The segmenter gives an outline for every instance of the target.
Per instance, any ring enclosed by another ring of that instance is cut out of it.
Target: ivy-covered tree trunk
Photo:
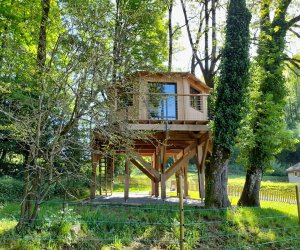
[[[217,145],[215,145],[213,150],[212,159],[211,165],[207,169],[205,173],[206,177],[206,194],[205,203],[207,207],[228,207],[231,205],[227,194],[228,172],[228,165],[230,152],[227,150],[222,148]]]
[[[206,172],[206,195],[205,203],[206,207],[228,207],[230,204],[227,193],[228,168],[227,167],[231,151],[242,117],[242,108],[244,105],[244,97],[247,89],[249,78],[249,25],[251,17],[250,13],[247,8],[245,1],[237,0],[231,0],[229,4],[226,31],[225,46],[223,52],[223,56],[221,60],[220,71],[220,81],[217,90],[217,95],[215,109],[215,118],[213,140],[213,152],[210,163],[207,167]]]
[[[263,0],[261,3],[260,32],[257,62],[258,66],[256,70],[259,71],[259,94],[257,99],[253,108],[253,112],[249,126],[252,131],[252,138],[253,142],[249,149],[246,149],[246,157],[248,161],[246,180],[242,194],[238,203],[241,206],[260,206],[259,193],[262,174],[268,166],[273,158],[273,155],[279,152],[289,140],[290,135],[286,131],[286,127],[284,119],[285,98],[286,94],[283,72],[284,53],[286,32],[288,28],[300,19],[300,15],[288,21],[286,20],[287,10],[291,2],[283,0],[275,2],[276,1]],[[274,18],[271,20],[272,3],[276,6]]]

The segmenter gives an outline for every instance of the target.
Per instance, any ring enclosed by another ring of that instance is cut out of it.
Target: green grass
[[[0,238],[7,238],[7,241],[0,241],[0,249],[109,249],[178,249],[179,226],[179,211],[177,205],[135,206],[124,207],[112,206],[107,207],[95,206],[70,206],[62,213],[63,204],[43,204],[35,228],[21,234],[16,233],[14,229],[17,223],[19,212],[19,202],[0,202]],[[191,207],[185,207],[185,242],[186,249],[283,249],[300,245],[297,211],[297,206],[280,202],[261,201],[261,209],[255,208],[235,208],[239,197],[229,196],[230,200],[234,208],[226,210],[207,210]],[[262,181],[262,189],[273,191],[294,192],[294,184],[283,182],[281,178],[267,177]],[[130,192],[145,191],[150,191],[150,180],[144,176],[132,176]],[[229,185],[243,187],[244,177],[230,174]],[[123,191],[122,179],[115,186],[115,191]],[[198,191],[189,191],[191,198],[198,198]],[[189,179],[195,179],[195,175],[191,174]],[[169,195],[176,195],[172,191]],[[21,240],[8,240],[10,239],[23,239]]]
[[[23,241],[2,241],[2,249],[148,249],[152,247],[158,249],[178,249],[179,226],[179,207],[174,205],[146,206],[141,207],[135,206],[120,207],[114,206],[108,207],[86,206],[69,206],[64,215],[59,212],[63,206],[47,204],[43,205],[38,223],[34,229],[21,235],[17,234],[14,230],[19,209],[19,203],[6,203],[0,207],[0,237],[27,239]],[[239,246],[243,249],[272,249],[285,248],[291,245],[290,241],[281,241],[299,237],[299,229],[297,225],[297,210],[295,205],[272,202],[262,202],[262,208],[237,208],[225,210],[207,210],[191,207],[185,207],[185,229],[186,249],[234,249]],[[250,246],[254,244],[260,244],[269,241],[277,241],[267,246]],[[73,229],[76,225],[81,229],[76,234]],[[53,241],[41,241],[40,238],[49,238]],[[300,244],[300,241],[293,240],[292,244]],[[87,240],[92,238],[102,239],[97,241]],[[232,203],[236,204],[236,198],[232,197]],[[287,216],[285,219],[280,216]],[[108,223],[99,223],[104,221]],[[150,210],[141,209],[146,208]]]

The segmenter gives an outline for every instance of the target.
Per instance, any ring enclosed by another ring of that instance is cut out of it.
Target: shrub
[[[3,198],[18,198],[22,197],[23,191],[23,181],[19,180],[9,176],[2,176],[4,177],[0,177],[0,197]]]
[[[64,197],[66,193],[67,195],[69,194],[74,196],[78,198],[82,198],[88,196],[89,194],[88,187],[89,189],[89,181],[87,177],[83,175],[81,176],[77,176],[70,178],[66,178],[64,179],[58,184],[52,188],[49,194],[50,198],[52,196]]]

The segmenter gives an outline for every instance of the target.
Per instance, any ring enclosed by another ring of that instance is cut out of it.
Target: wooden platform
[[[124,199],[128,199],[129,195],[129,164],[132,164],[144,173],[152,182],[152,195],[156,197],[160,195],[162,199],[166,199],[166,182],[171,176],[175,174],[176,178],[180,175],[184,175],[184,195],[188,198],[188,182],[187,171],[189,160],[194,158],[198,169],[199,193],[200,198],[204,198],[204,181],[205,161],[207,153],[210,149],[210,135],[209,128],[206,121],[177,121],[141,120],[133,124],[128,122],[126,129],[130,130],[153,131],[144,139],[138,138],[134,140],[130,149],[118,148],[114,148],[115,154],[123,154],[127,156],[125,167]],[[96,184],[96,169],[103,156],[101,152],[101,147],[108,142],[108,138],[104,138],[99,134],[95,133],[95,139],[97,142],[92,154],[93,162],[93,173],[92,180],[95,184],[91,188],[91,198],[95,198]],[[166,163],[171,158],[174,160],[171,166],[166,167]],[[148,162],[143,158],[145,156],[150,157],[152,162]],[[112,166],[110,169],[114,169]]]

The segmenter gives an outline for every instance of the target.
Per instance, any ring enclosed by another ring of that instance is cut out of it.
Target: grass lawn
[[[47,203],[43,204],[35,227],[26,232],[18,233],[14,230],[17,223],[20,203],[14,202],[0,202],[0,249],[112,249],[179,249],[179,210],[177,205],[145,205],[141,206],[115,205],[98,206],[78,205],[70,205],[63,210],[63,204]],[[296,205],[281,202],[261,201],[261,208],[236,208],[238,197],[229,196],[233,208],[225,210],[209,210],[185,206],[185,249],[300,249],[300,237]],[[283,190],[283,192],[294,192],[294,184],[285,183],[281,178],[265,177],[262,183],[262,189],[274,191]],[[150,191],[150,180],[144,176],[132,176],[130,192]],[[243,187],[244,177],[230,174],[229,181],[230,186]],[[123,192],[122,178],[115,185],[115,191]],[[191,198],[198,198],[198,191],[189,191]],[[196,176],[192,174],[188,177],[192,181]],[[175,195],[175,191],[168,194]]]
[[[138,206],[126,206],[122,205],[116,206],[70,206],[61,214],[62,204],[47,204],[43,205],[37,225],[33,230],[18,235],[13,229],[17,222],[19,203],[8,203],[2,203],[0,210],[0,238],[8,239],[1,242],[2,249],[178,249],[179,226],[179,207],[174,205]],[[236,208],[225,210],[208,210],[191,207],[185,207],[185,231],[186,249],[281,249],[300,244],[299,237],[299,228],[297,222],[297,210],[295,205],[272,202],[262,202],[262,208]],[[237,198],[231,197],[232,203],[236,204]]]

